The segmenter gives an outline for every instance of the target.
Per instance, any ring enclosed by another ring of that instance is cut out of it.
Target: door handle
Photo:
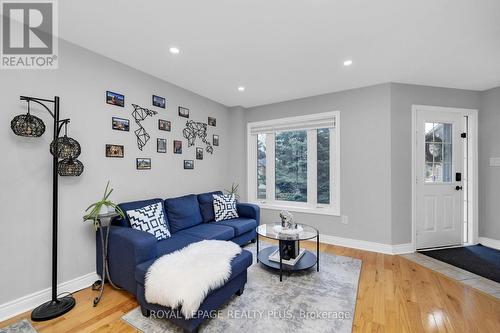
[[[456,185],[458,186],[454,187],[456,188],[454,189],[458,191],[463,189],[463,187],[461,186]]]

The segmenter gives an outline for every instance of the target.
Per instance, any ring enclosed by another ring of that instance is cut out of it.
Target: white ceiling
[[[202,0],[198,1],[182,0],[144,1],[59,0],[60,34],[62,38],[229,106],[240,105],[247,107],[392,81],[437,86],[481,90],[500,85],[500,0]],[[182,50],[177,56],[167,51],[173,44]],[[341,64],[349,58],[355,62],[348,69]],[[238,85],[246,86],[246,92],[237,92]]]

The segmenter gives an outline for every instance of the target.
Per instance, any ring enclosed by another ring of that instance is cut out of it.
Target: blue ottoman
[[[188,332],[197,332],[198,328],[205,320],[213,317],[221,306],[235,294],[239,296],[243,293],[244,286],[247,280],[247,268],[252,265],[252,254],[248,251],[242,249],[242,253],[235,257],[231,263],[231,276],[225,284],[217,289],[210,292],[200,306],[197,316],[186,320],[180,311],[162,306],[157,304],[149,304],[145,299],[145,289],[144,285],[146,272],[155,260],[151,260],[138,265],[135,271],[135,277],[137,284],[137,298],[141,308],[142,314],[147,317],[153,315],[159,318],[165,318],[171,321]]]

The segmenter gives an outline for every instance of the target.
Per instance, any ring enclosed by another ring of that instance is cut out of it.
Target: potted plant
[[[232,188],[224,190],[226,191],[228,195],[234,195],[235,198],[237,202],[240,200],[239,191],[239,184],[236,184],[233,182],[231,187]]]
[[[109,197],[114,190],[109,188],[110,183],[108,180],[103,197],[101,200],[89,206],[85,211],[86,212],[91,211],[83,217],[84,221],[91,220],[94,222],[94,225],[97,229],[97,219],[99,215],[108,213],[110,211],[109,208],[111,208],[123,218],[125,218],[124,212],[114,203],[109,200]]]

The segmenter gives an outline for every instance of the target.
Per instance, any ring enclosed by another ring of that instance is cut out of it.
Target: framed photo
[[[136,161],[136,166],[137,170],[150,170],[151,168],[151,158],[137,158]]]
[[[184,160],[184,169],[194,169],[194,160]]]
[[[128,119],[121,118],[117,117],[112,117],[112,128],[113,130],[126,131],[128,132],[130,129],[130,123]]]
[[[196,159],[199,160],[203,160],[203,148],[198,148],[200,147],[196,148]]]
[[[211,126],[216,127],[216,118],[212,117],[208,117],[208,125]]]
[[[171,131],[171,122],[166,120],[159,119],[158,122],[158,126],[159,130],[166,131]]]
[[[106,103],[112,105],[123,107],[125,106],[125,99],[124,95],[116,93],[110,91],[106,91]]]
[[[162,97],[154,95],[152,95],[152,102],[153,106],[166,109],[166,99]]]
[[[106,157],[117,158],[123,158],[124,156],[124,147],[123,145],[107,144],[106,143],[105,151]]]
[[[178,115],[185,118],[189,118],[189,112],[190,110],[184,107],[179,106],[178,109]]]
[[[168,120],[158,119],[158,129],[161,131],[165,131],[170,132],[172,129],[172,123]]]
[[[174,140],[173,145],[174,154],[182,154],[182,141],[176,140]]]
[[[167,151],[167,141],[166,139],[158,138],[157,141],[157,152],[160,153],[166,153]]]
[[[219,146],[219,135],[213,135],[213,143],[212,141],[213,146]]]

